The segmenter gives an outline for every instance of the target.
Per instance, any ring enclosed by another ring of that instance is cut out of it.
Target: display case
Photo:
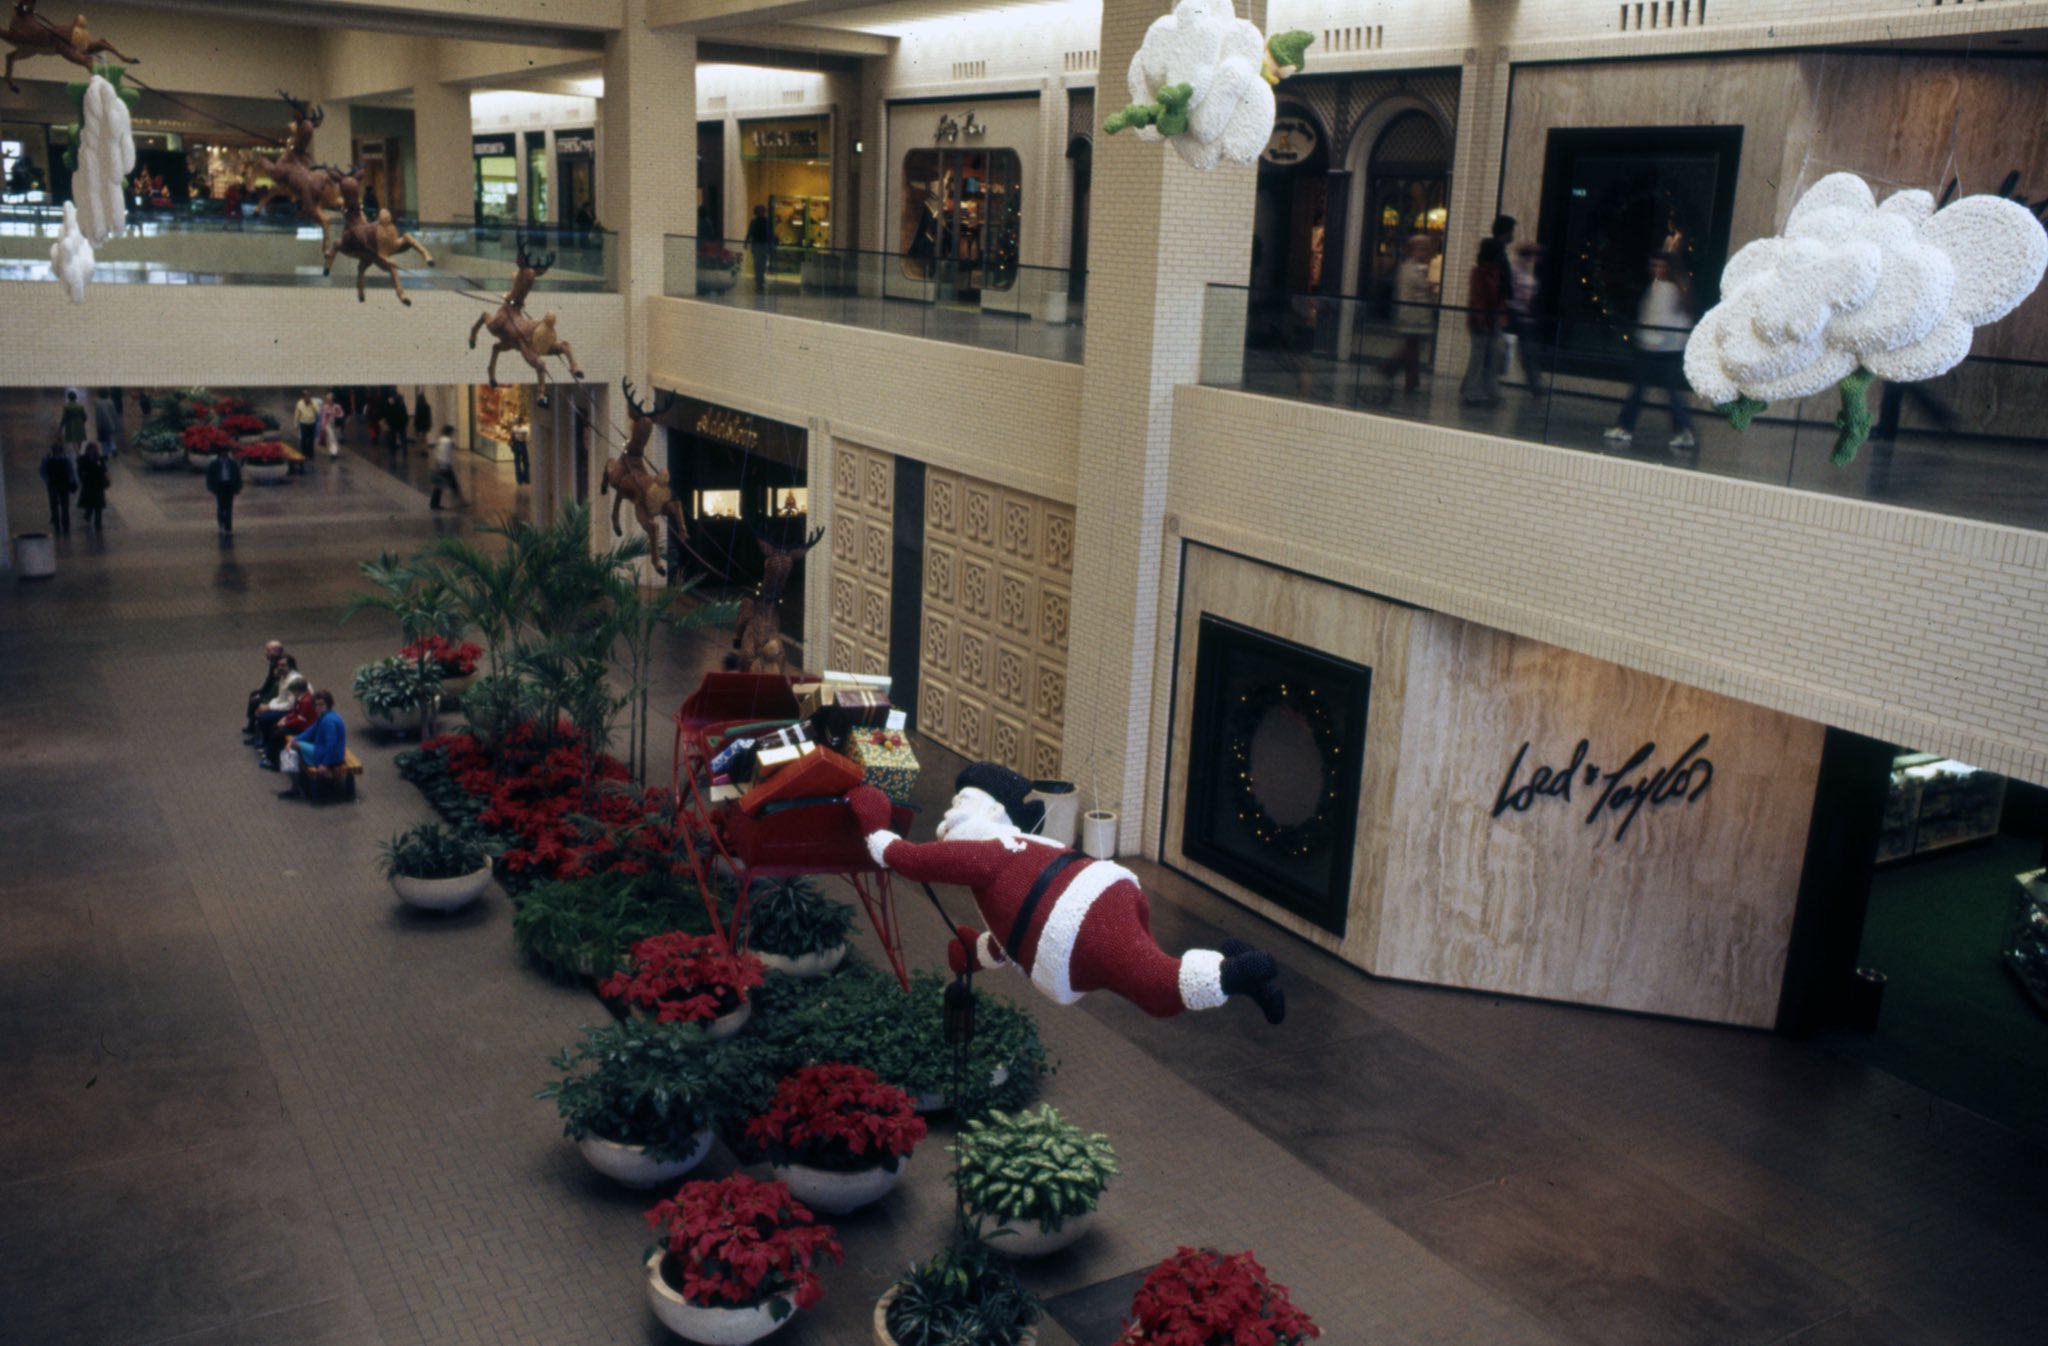
[[[2015,899],[2004,952],[2005,961],[2039,1011],[2048,1016],[2048,870],[2034,870],[2014,877]]]
[[[2005,778],[1935,754],[1913,753],[1895,757],[1876,857],[1880,864],[1989,838],[1999,832],[2006,783]]]

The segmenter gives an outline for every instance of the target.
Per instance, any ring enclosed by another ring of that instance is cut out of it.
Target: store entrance
[[[1901,752],[1892,756],[1855,961],[1824,1040],[1843,1051],[1969,1109],[2037,1136],[2048,1137],[2048,882],[2041,881],[2048,824],[2048,791],[1934,753]]]

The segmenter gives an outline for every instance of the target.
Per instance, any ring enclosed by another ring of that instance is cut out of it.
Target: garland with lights
[[[1284,682],[1263,684],[1239,695],[1229,724],[1230,781],[1240,820],[1247,824],[1260,842],[1298,860],[1308,858],[1329,845],[1336,829],[1332,811],[1340,796],[1339,760],[1343,738],[1314,689],[1304,691]],[[1312,729],[1321,768],[1316,811],[1298,824],[1281,824],[1260,803],[1250,764],[1252,735],[1266,714],[1282,705],[1302,715]]]

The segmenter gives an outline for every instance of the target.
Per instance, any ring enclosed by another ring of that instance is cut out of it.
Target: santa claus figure
[[[1272,956],[1233,939],[1217,950],[1190,950],[1177,959],[1159,948],[1150,931],[1148,902],[1133,873],[1032,834],[1043,806],[1024,801],[1031,782],[1000,765],[986,763],[966,768],[956,782],[957,792],[931,843],[912,843],[887,830],[891,802],[878,788],[861,785],[847,796],[876,862],[912,880],[970,887],[987,931],[961,925],[948,951],[955,973],[1015,963],[1044,994],[1065,1005],[1094,990],[1110,990],[1157,1017],[1220,1007],[1233,995],[1247,996],[1276,1025],[1284,1019],[1285,1005]]]

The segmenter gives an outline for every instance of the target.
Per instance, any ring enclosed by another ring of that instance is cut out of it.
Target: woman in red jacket
[[[311,688],[301,675],[294,673],[296,698],[292,707],[284,716],[267,727],[260,753],[259,765],[265,770],[278,770],[281,751],[285,740],[309,727],[318,716]]]
[[[1500,276],[1506,253],[1499,239],[1489,238],[1481,244],[1477,261],[1469,276],[1467,300],[1467,321],[1470,344],[1467,370],[1461,386],[1461,401],[1465,406],[1492,407],[1502,400],[1498,380],[1501,335],[1505,320],[1505,305]]]

